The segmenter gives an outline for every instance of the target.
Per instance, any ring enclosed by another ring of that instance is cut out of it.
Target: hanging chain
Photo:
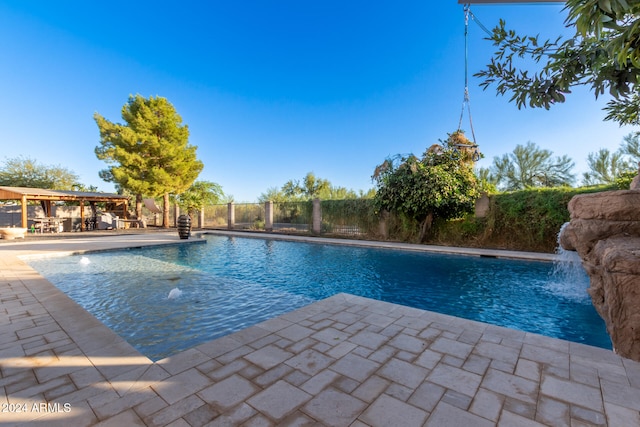
[[[465,107],[466,106],[467,108],[473,143],[476,144],[475,132],[474,131],[471,113],[468,85],[468,33],[470,9],[470,4],[465,4],[463,9],[465,14],[464,47],[464,95],[458,128],[460,130],[461,130]]]

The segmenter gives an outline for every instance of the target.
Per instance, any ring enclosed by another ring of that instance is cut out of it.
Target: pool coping
[[[373,426],[400,420],[403,425],[441,425],[445,420],[459,425],[512,425],[518,423],[549,425],[559,422],[599,425],[640,425],[640,388],[640,364],[619,357],[611,351],[440,314],[344,294],[337,295],[153,363],[12,254],[0,257],[0,307],[6,320],[0,324],[0,403],[52,404],[43,411],[1,413],[2,421],[15,424],[80,425],[215,425],[219,423],[277,425],[312,423],[331,425]],[[136,245],[173,244],[178,239],[127,238]],[[78,242],[78,251],[103,249],[108,243]],[[121,249],[123,241],[114,238],[113,249]],[[46,253],[53,253],[53,245],[47,245]],[[24,255],[38,250],[23,248]]]
[[[521,251],[445,246],[385,241],[363,240],[333,238],[310,236],[292,235],[277,233],[246,231],[218,230],[203,230],[194,233],[199,236],[206,235],[222,235],[251,238],[269,239],[287,241],[361,247],[411,251],[419,252],[453,254],[458,255],[495,258],[553,262],[558,260],[559,256],[555,254]]]

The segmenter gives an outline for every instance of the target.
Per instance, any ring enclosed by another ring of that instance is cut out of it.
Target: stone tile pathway
[[[38,248],[24,243],[0,246],[0,425],[147,426],[293,426],[312,425],[343,426],[640,426],[640,365],[606,350],[346,294],[340,294],[224,337],[206,343],[155,363],[143,356],[15,256],[152,244],[176,243],[177,238],[166,236],[113,237],[113,241],[49,242]]]

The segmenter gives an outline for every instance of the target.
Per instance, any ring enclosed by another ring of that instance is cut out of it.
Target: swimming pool
[[[553,275],[554,264],[546,263],[369,248],[223,236],[206,236],[207,244],[165,246],[56,258],[30,260],[28,264],[148,357],[157,360],[338,293],[343,292],[466,318],[610,349],[611,345],[602,320],[595,311],[586,292],[588,278],[583,271],[569,278]]]

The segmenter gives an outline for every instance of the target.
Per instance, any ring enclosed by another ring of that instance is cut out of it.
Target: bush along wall
[[[572,197],[579,194],[619,189],[612,186],[596,186],[592,187],[572,188],[567,187],[539,188],[490,195],[490,209],[486,218],[477,218],[473,215],[445,222],[438,222],[428,243],[459,246],[480,247],[553,253],[557,246],[557,235],[562,225],[570,220],[567,206]]]

